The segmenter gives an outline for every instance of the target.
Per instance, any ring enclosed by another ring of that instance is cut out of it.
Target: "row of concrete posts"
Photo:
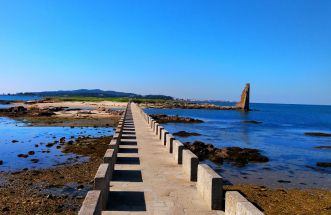
[[[133,108],[138,109],[142,117],[148,124],[150,128],[159,139],[161,145],[163,145],[172,156],[174,160],[177,164],[182,166],[182,168],[186,175],[188,181],[196,182],[197,190],[203,199],[211,210],[225,210],[225,215],[264,215],[261,211],[237,191],[231,191],[223,192],[223,178],[208,165],[199,163],[198,157],[189,150],[184,148],[184,145],[158,123],[141,109],[137,104],[133,104]]]
[[[101,212],[107,208],[108,201],[109,195],[109,184],[112,178],[117,158],[117,155],[122,134],[125,120],[128,110],[130,104],[128,104],[123,114],[120,119],[114,135],[105,154],[103,158],[103,163],[99,167],[94,178],[93,190],[89,191],[86,196],[79,212],[79,215],[97,215],[101,214]]]
[[[225,215],[263,215],[262,212],[237,191],[228,191],[225,193],[223,189],[223,178],[206,164],[200,164],[197,156],[187,149],[185,149],[183,144],[174,138],[168,131],[142,110],[139,106],[134,103],[129,103],[124,113],[121,118],[111,141],[103,159],[103,163],[99,167],[96,173],[94,180],[93,190],[89,191],[86,196],[79,212],[80,215],[98,215],[107,208],[107,204],[112,204],[108,202],[109,196],[109,185],[112,178],[117,158],[118,149],[120,144],[125,121],[129,107],[137,109],[140,114],[142,119],[147,123],[153,133],[158,137],[160,145],[164,146],[177,164],[182,166],[182,170],[186,175],[188,181],[196,182],[197,191],[208,206],[210,210],[225,210]]]

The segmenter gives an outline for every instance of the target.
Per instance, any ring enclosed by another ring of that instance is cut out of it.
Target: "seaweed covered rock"
[[[151,117],[159,123],[201,123],[204,121],[197,119],[195,119],[187,117],[181,117],[177,115],[175,116],[171,116],[163,114],[152,114]]]
[[[192,143],[184,143],[185,148],[190,150],[197,155],[200,160],[208,159],[217,163],[221,163],[225,160],[232,162],[238,166],[244,166],[249,163],[254,163],[267,162],[270,160],[266,156],[262,155],[258,149],[242,148],[238,147],[234,147],[216,148],[211,144],[206,144],[200,141],[196,141]]]
[[[196,136],[200,136],[201,134],[194,132],[178,131],[180,132],[173,133],[173,135],[183,137]]]

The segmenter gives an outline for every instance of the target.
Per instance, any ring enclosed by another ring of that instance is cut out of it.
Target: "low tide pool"
[[[57,145],[50,147],[46,144],[61,140],[60,138],[65,137],[67,141],[76,139],[80,136],[86,136],[90,135],[93,137],[108,136],[113,134],[113,128],[102,128],[82,127],[84,128],[77,127],[73,128],[67,127],[29,127],[27,124],[3,117],[0,117],[0,159],[3,163],[0,167],[0,172],[21,170],[25,168],[31,169],[46,168],[62,164],[69,163],[86,161],[89,158],[70,153],[65,154],[61,152],[61,149],[56,148]],[[26,158],[17,157],[20,154],[28,154],[29,151],[31,155]],[[38,162],[34,163],[35,159],[38,159]]]
[[[331,133],[331,106],[284,105],[268,104],[253,104],[252,108],[257,110],[247,113],[236,111],[202,110],[168,109],[147,109],[146,112],[150,114],[159,114],[176,115],[201,119],[205,123],[190,124],[174,123],[164,124],[165,129],[172,133],[180,131],[194,132],[202,134],[199,136],[194,136],[185,138],[181,137],[175,137],[183,142],[192,142],[196,140],[202,141],[206,143],[210,143],[219,148],[233,146],[238,146],[244,148],[253,148],[260,149],[263,155],[265,155],[271,160],[267,163],[249,164],[244,167],[236,167],[229,163],[225,163],[219,166],[207,161],[205,161],[214,167],[223,177],[229,183],[251,183],[271,186],[276,187],[320,188],[331,189],[331,168],[321,168],[316,166],[316,162],[331,162],[331,149],[319,149],[314,147],[323,146],[331,146],[331,137],[319,137],[305,136],[304,132],[320,132]],[[255,120],[263,123],[255,124],[243,123],[244,120]]]

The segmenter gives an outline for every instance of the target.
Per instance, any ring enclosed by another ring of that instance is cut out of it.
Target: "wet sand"
[[[331,192],[326,190],[318,189],[281,189],[270,188],[263,186],[245,184],[241,185],[229,185],[225,186],[225,190],[235,190],[239,191],[250,201],[257,206],[263,210],[266,215],[331,215]]]

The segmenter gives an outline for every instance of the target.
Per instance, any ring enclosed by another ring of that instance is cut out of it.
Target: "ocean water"
[[[9,101],[20,100],[24,101],[33,100],[39,100],[42,98],[37,96],[20,95],[0,95],[0,101]]]
[[[34,169],[46,168],[67,163],[74,163],[86,161],[89,158],[70,153],[62,153],[61,150],[56,148],[57,144],[51,147],[47,147],[46,145],[55,141],[59,141],[60,137],[65,137],[66,141],[73,140],[78,137],[91,135],[93,137],[113,135],[113,128],[97,128],[87,127],[81,128],[77,127],[73,128],[67,127],[31,127],[24,123],[5,117],[0,117],[0,160],[3,160],[3,165],[0,165],[0,172],[14,171],[18,171],[25,168]],[[30,151],[34,151],[36,153],[26,158],[19,158],[17,154],[26,154]],[[33,163],[30,159],[39,159],[39,163]],[[19,141],[13,143],[13,140]],[[37,143],[38,147],[35,146]]]
[[[202,136],[197,136],[185,138],[177,137],[181,142],[191,142],[197,140],[212,144],[219,148],[231,146],[237,146],[245,148],[253,148],[260,149],[263,155],[265,155],[271,160],[267,163],[249,164],[244,167],[236,167],[229,163],[218,165],[205,161],[209,164],[223,176],[227,182],[231,184],[244,183],[251,183],[271,186],[276,187],[320,188],[331,189],[331,168],[320,168],[316,166],[316,162],[331,162],[331,149],[316,149],[315,146],[331,146],[331,137],[319,137],[305,136],[303,132],[320,132],[331,133],[331,106],[299,105],[267,104],[252,104],[251,107],[254,111],[249,112],[213,110],[189,109],[147,109],[146,112],[152,114],[163,114],[184,116],[201,119],[204,123],[193,124],[171,123],[162,125],[171,133],[183,130],[202,134]],[[241,122],[244,120],[254,120],[262,122],[261,124],[245,124]]]

